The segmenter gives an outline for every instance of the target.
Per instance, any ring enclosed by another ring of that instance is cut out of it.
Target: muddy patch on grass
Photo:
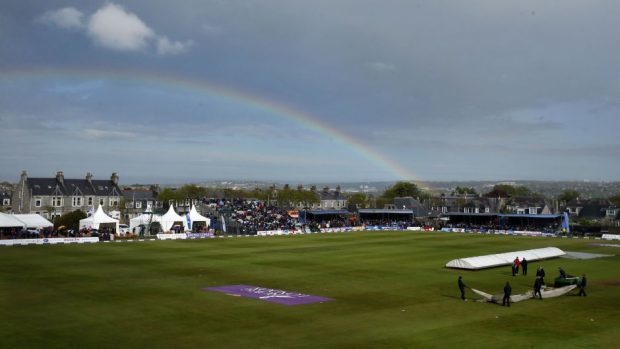
[[[607,286],[616,286],[616,287],[620,286],[620,279],[610,279],[606,280],[599,281],[596,283],[602,285]]]

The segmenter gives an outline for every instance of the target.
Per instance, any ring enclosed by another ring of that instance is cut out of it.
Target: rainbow
[[[318,118],[282,103],[271,100],[200,80],[174,75],[136,71],[69,68],[30,68],[22,70],[14,69],[7,71],[0,71],[0,81],[37,80],[66,78],[107,80],[159,86],[184,90],[222,99],[290,121],[304,128],[333,139],[359,154],[371,163],[384,169],[395,177],[394,179],[407,180],[415,180],[415,176],[410,170],[351,136],[322,121]]]

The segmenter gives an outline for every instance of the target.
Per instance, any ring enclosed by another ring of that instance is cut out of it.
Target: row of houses
[[[115,218],[122,218],[129,219],[139,216],[145,212],[163,208],[165,204],[172,204],[180,212],[188,212],[191,206],[200,204],[199,200],[189,199],[165,203],[158,200],[159,186],[152,186],[148,188],[121,188],[118,175],[115,171],[108,179],[94,179],[91,173],[86,173],[85,178],[73,179],[65,178],[63,171],[58,171],[54,177],[29,177],[25,169],[21,174],[20,179],[12,192],[2,191],[0,196],[3,210],[15,213],[36,213],[53,220],[54,218],[75,210],[80,210],[87,212],[99,206]],[[347,205],[347,200],[338,187],[335,191],[326,187],[319,191],[313,187],[321,202],[312,204],[310,209],[344,209]]]
[[[85,177],[80,179],[66,179],[62,171],[58,171],[55,177],[30,177],[24,170],[12,193],[5,190],[0,191],[0,202],[4,211],[11,211],[15,213],[36,213],[50,219],[75,210],[88,211],[100,205],[117,218],[130,219],[150,210],[160,209],[169,204],[173,204],[179,212],[187,212],[192,205],[200,204],[198,200],[187,200],[164,203],[158,200],[159,186],[153,186],[146,188],[120,188],[118,175],[115,171],[108,179],[94,179],[92,173],[86,173]],[[620,209],[608,200],[603,199],[589,200],[575,200],[565,203],[538,197],[489,198],[469,195],[460,196],[444,196],[433,198],[422,203],[412,197],[396,198],[393,204],[387,205],[386,209],[402,209],[413,210],[415,216],[438,216],[442,214],[453,213],[475,214],[482,213],[506,213],[538,215],[558,214],[567,210],[572,217],[604,221],[620,221]],[[296,207],[300,209],[322,210],[333,209],[356,209],[349,206],[345,196],[338,186],[335,190],[325,187],[321,190],[311,187],[320,200],[309,207]]]
[[[620,221],[620,208],[616,207],[610,200],[604,199],[575,199],[568,202],[561,202],[557,200],[551,200],[541,197],[520,197],[500,198],[447,196],[437,198],[433,198],[429,204],[430,211],[436,214],[457,213],[471,214],[486,213],[504,213],[530,215],[541,215],[560,214],[567,211],[571,217],[591,220],[606,221]]]

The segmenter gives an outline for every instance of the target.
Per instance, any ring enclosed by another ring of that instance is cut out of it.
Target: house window
[[[613,217],[616,216],[616,210],[614,209],[607,209],[606,211],[606,215],[609,217]]]
[[[491,212],[490,211],[489,207],[485,207],[485,208],[484,212],[487,213]]]
[[[74,207],[78,207],[82,206],[82,197],[78,196],[74,196],[73,198],[72,196],[72,206]]]
[[[135,208],[139,208],[138,209],[142,207],[142,203],[141,201],[137,201],[136,203],[135,201]]]
[[[38,198],[39,199],[35,199],[35,207],[41,207],[42,205],[42,199]]]
[[[538,208],[534,207],[530,207],[529,210],[529,214],[537,214],[538,212]]]
[[[87,206],[93,206],[93,201],[94,201],[93,197],[87,197]]]
[[[109,206],[114,207],[116,207],[118,204],[118,198],[109,198]]]
[[[448,211],[448,207],[444,206],[445,207],[441,207],[441,212],[443,213],[447,213]]]
[[[516,210],[517,214],[525,214],[525,210],[526,209],[520,208]]]
[[[100,198],[99,200],[99,204],[100,206],[104,206],[105,202],[105,199],[104,198]]]
[[[125,208],[133,208],[133,202],[131,201],[127,201],[125,204]]]
[[[62,197],[58,196],[54,196],[56,197],[52,197],[52,206],[55,207],[62,207]]]

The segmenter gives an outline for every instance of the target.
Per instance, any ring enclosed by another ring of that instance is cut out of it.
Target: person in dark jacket
[[[559,275],[560,273],[560,278],[565,279],[567,278],[567,275],[565,271],[560,267],[558,267]]]
[[[467,287],[464,283],[462,279],[462,276],[459,276],[458,281],[458,286],[460,290],[461,294],[461,299],[465,301],[466,301],[465,294],[465,288]]]
[[[542,282],[540,277],[536,277],[535,281],[534,286],[533,285],[534,291],[533,298],[536,298],[536,295],[538,295],[540,300],[542,300],[542,296],[541,292]]]
[[[586,294],[585,290],[587,283],[586,276],[587,275],[583,274],[581,279],[580,288],[578,295],[579,296],[584,296],[585,298]]]
[[[539,266],[537,270],[536,275],[538,278],[539,276],[541,277],[541,281],[542,285],[545,285],[544,279],[545,273],[544,269],[540,266]]]
[[[528,263],[525,257],[524,256],[521,262],[522,270],[522,275],[527,275],[527,267]]]
[[[504,294],[502,302],[502,306],[506,306],[510,307],[510,297],[512,289],[508,281],[506,284],[504,287]]]

